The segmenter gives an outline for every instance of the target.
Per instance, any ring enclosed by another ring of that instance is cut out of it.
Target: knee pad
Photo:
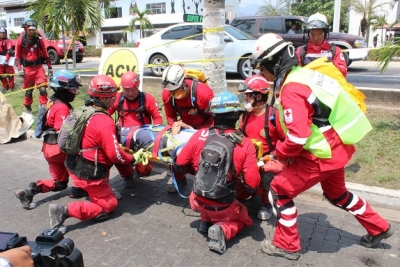
[[[332,199],[328,197],[325,193],[323,194],[325,199],[327,200],[333,205],[346,210],[346,209],[348,205],[352,200],[353,198],[353,194],[347,191],[345,191],[341,196],[335,199]],[[345,203],[342,203],[343,202]]]
[[[276,174],[271,172],[266,172],[261,170],[260,172],[261,180],[261,184],[264,189],[269,191],[270,187],[270,185],[272,181]]]
[[[281,217],[281,213],[285,210],[293,206],[294,206],[294,202],[292,200],[281,206],[280,207],[277,203],[277,200],[288,199],[290,198],[284,195],[277,195],[271,187],[269,190],[268,199],[272,206],[272,210],[278,221]]]
[[[55,182],[55,187],[52,191],[54,192],[61,191],[67,188],[68,186],[68,181],[66,182]]]
[[[45,87],[40,87],[39,90],[39,94],[43,96],[47,96],[47,91]]]
[[[25,97],[30,98],[32,98],[33,90],[34,89],[28,89],[30,90],[26,90],[25,93]]]

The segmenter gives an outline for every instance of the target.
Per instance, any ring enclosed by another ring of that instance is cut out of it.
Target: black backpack
[[[233,151],[236,144],[242,142],[242,136],[240,132],[225,134],[218,134],[215,130],[215,128],[211,128],[203,150],[202,149],[198,170],[194,180],[193,190],[196,194],[221,203],[230,203],[234,200],[235,196],[234,190],[237,177],[236,171],[233,162]],[[232,175],[232,180],[228,182],[228,178]]]
[[[300,56],[301,62],[300,62],[303,67],[304,65],[304,61],[306,54],[307,49],[307,45],[302,45],[304,46],[301,46]],[[332,58],[331,60],[332,62],[336,54],[336,45],[335,43],[331,43],[330,46],[331,46],[331,50]]]
[[[117,116],[115,122],[118,122],[119,118],[121,115],[121,111],[129,113],[132,112],[138,113],[138,117],[141,123],[141,126],[145,125],[144,118],[144,116],[151,117],[147,110],[146,109],[146,100],[145,93],[141,91],[139,91],[139,108],[135,110],[127,110],[122,108],[125,98],[123,94],[120,95],[120,98],[118,102],[117,111]],[[123,124],[123,120],[122,119],[122,124]],[[124,125],[121,125],[122,128]]]

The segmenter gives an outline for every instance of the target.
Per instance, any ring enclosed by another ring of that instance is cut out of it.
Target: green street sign
[[[188,14],[184,14],[183,17],[183,21],[186,22],[203,22],[203,16],[201,15]]]

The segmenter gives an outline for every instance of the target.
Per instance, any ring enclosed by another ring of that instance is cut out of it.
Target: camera
[[[64,238],[63,234],[59,231],[54,229],[47,229],[36,237],[35,241],[27,241],[26,237],[21,237],[16,233],[4,232],[0,232],[0,251],[3,251],[25,245],[29,245],[31,249],[31,256],[36,267],[84,267],[82,252],[76,248],[73,241],[68,238]]]

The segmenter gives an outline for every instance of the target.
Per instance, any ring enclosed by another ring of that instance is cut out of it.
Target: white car
[[[166,28],[148,37],[137,40],[137,47],[145,49],[145,65],[149,65],[151,72],[156,76],[161,76],[163,71],[167,66],[169,62],[178,63],[182,63],[185,68],[189,68],[201,70],[202,68],[201,61],[202,57],[203,35],[203,28],[202,23],[180,23]],[[244,79],[253,74],[250,62],[247,57],[251,55],[256,39],[244,32],[236,28],[229,25],[225,25],[225,63],[225,71],[229,73],[239,73]]]

